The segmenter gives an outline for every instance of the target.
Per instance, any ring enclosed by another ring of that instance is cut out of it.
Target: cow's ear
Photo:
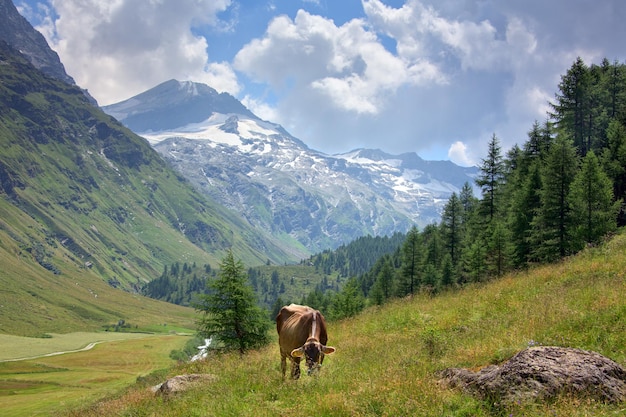
[[[304,348],[302,347],[300,348],[299,348],[292,350],[291,355],[292,357],[297,358],[304,356]]]
[[[322,352],[327,355],[334,353],[336,349],[333,347],[327,346],[323,346],[322,348]]]

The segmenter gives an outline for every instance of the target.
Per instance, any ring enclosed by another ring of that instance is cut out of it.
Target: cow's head
[[[332,354],[336,349],[333,347],[323,345],[315,339],[309,339],[302,347],[295,349],[291,352],[291,356],[295,358],[300,358],[305,357],[307,372],[310,375],[320,369],[324,355]]]

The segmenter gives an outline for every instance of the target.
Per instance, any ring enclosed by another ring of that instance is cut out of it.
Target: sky
[[[476,165],[487,155],[487,144],[495,133],[504,153],[516,144],[523,145],[534,121],[544,122],[561,78],[579,56],[587,65],[598,64],[603,60],[626,62],[626,0],[154,0],[13,0],[19,11],[41,32],[60,57],[68,73],[103,106],[122,101],[170,79],[201,82],[237,98],[259,117],[281,125],[313,149],[330,154],[346,152],[358,148],[380,149],[391,154],[414,152],[427,160],[450,160],[463,166]]]

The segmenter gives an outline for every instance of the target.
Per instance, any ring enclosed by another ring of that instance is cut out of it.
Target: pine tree
[[[360,312],[365,307],[365,300],[356,279],[350,279],[345,285],[344,287],[333,299],[330,316],[334,319],[339,319],[353,316]]]
[[[268,343],[269,339],[267,333],[270,327],[267,316],[256,304],[254,292],[248,283],[243,264],[234,258],[232,250],[222,259],[217,279],[209,282],[209,293],[202,296],[196,309],[203,314],[198,323],[198,328],[200,335],[206,338],[213,337],[219,340],[226,349],[237,349],[243,354],[246,350],[262,346]]]
[[[531,255],[532,259],[547,262],[553,261],[570,253],[570,237],[572,220],[568,197],[570,186],[577,171],[578,161],[575,149],[571,140],[560,134],[549,151],[542,169],[541,181],[542,185],[540,197],[541,205],[532,223],[531,241],[533,249]]]
[[[420,284],[421,274],[421,270],[423,263],[423,251],[421,235],[414,225],[409,231],[402,247],[402,269],[401,276],[402,280],[399,286],[400,296],[414,294]]]
[[[488,145],[488,154],[486,158],[482,160],[479,167],[480,171],[475,183],[481,188],[483,197],[481,201],[481,215],[486,218],[486,223],[490,223],[497,214],[498,200],[504,178],[504,165],[499,140],[494,133]]]
[[[510,234],[503,225],[501,221],[492,222],[492,232],[487,243],[487,258],[486,262],[488,271],[491,276],[496,276],[498,277],[504,274],[509,268],[511,252],[510,238]]]
[[[486,247],[485,242],[480,239],[476,239],[466,244],[467,249],[463,252],[462,265],[463,265],[462,276],[463,281],[470,282],[478,282],[482,281],[487,277],[486,252]]]
[[[463,239],[463,230],[464,208],[461,201],[455,192],[453,192],[443,210],[440,229],[444,245],[451,258],[453,266],[457,265],[460,258],[461,250],[461,243]]]
[[[589,70],[581,58],[578,57],[566,74],[562,77],[558,87],[560,93],[557,93],[556,98],[557,102],[551,105],[554,111],[552,115],[561,134],[570,135],[573,139],[574,146],[577,148],[581,155],[585,155],[590,146],[587,142],[587,137],[585,133],[586,127],[586,115],[589,109],[589,93],[588,88],[590,81],[589,74]]]
[[[538,212],[541,205],[540,193],[542,188],[541,177],[541,164],[539,159],[535,159],[529,167],[527,175],[521,178],[514,190],[511,203],[509,223],[513,248],[512,261],[513,266],[519,267],[525,264],[529,259],[531,252],[532,245],[529,239],[534,219]]]
[[[610,122],[607,131],[607,145],[603,151],[601,160],[605,171],[609,177],[613,184],[613,190],[615,199],[622,200],[626,197],[626,126],[616,120]]]
[[[616,228],[616,217],[620,202],[614,202],[611,182],[600,166],[599,161],[594,152],[590,150],[583,160],[581,169],[577,174],[571,186],[569,201],[572,211],[574,227],[573,236],[577,245],[576,249],[581,249],[584,243],[596,243],[609,232]]]
[[[463,207],[463,213],[466,215],[470,213],[473,213],[476,206],[478,202],[477,198],[474,196],[472,186],[467,182],[465,182],[459,194],[459,199]],[[468,219],[464,218],[464,223],[466,219]]]
[[[370,294],[371,299],[378,305],[382,304],[392,296],[394,283],[394,271],[390,260],[388,256],[385,256],[382,260],[383,263],[381,268],[376,277],[376,279],[371,289]]]
[[[450,287],[455,284],[454,272],[452,259],[449,253],[444,256],[442,263],[441,272],[441,285],[443,288]]]

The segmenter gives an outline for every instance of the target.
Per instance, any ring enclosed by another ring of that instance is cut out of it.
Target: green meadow
[[[189,337],[176,335],[127,333],[90,333],[85,332],[62,335],[51,335],[52,338],[38,339],[0,335],[0,351],[4,360],[37,354],[43,355],[58,352],[81,349],[93,343],[98,343],[88,350],[24,360],[0,362],[0,400],[3,416],[47,416],[71,407],[79,407],[115,393],[136,382],[138,378],[172,366],[174,362],[169,357],[169,352],[174,349],[180,349]]]
[[[98,401],[71,404],[57,415],[72,416],[290,416],[297,415],[344,416],[626,416],[626,404],[605,404],[589,398],[561,397],[551,401],[498,406],[447,387],[439,381],[438,372],[449,367],[464,367],[476,370],[487,365],[501,363],[517,352],[531,345],[557,345],[597,351],[626,367],[626,236],[622,233],[607,243],[555,264],[509,275],[501,279],[469,286],[433,297],[425,294],[395,301],[385,306],[369,308],[356,317],[329,324],[329,344],[337,348],[336,354],[327,357],[320,375],[316,377],[303,376],[299,381],[281,381],[277,340],[266,348],[244,354],[216,354],[201,362],[174,366],[155,376],[145,377],[126,389],[114,383],[103,384],[101,393],[90,397],[106,396]],[[216,376],[214,381],[166,399],[154,395],[148,388],[170,376],[184,373],[207,373]],[[134,356],[150,357],[153,342],[139,340],[123,343],[127,352],[133,356],[131,343],[136,344]],[[67,355],[68,364],[45,361],[47,367],[71,367],[72,358],[89,353]],[[104,357],[116,356],[108,351],[116,345],[108,343],[96,346]]]

